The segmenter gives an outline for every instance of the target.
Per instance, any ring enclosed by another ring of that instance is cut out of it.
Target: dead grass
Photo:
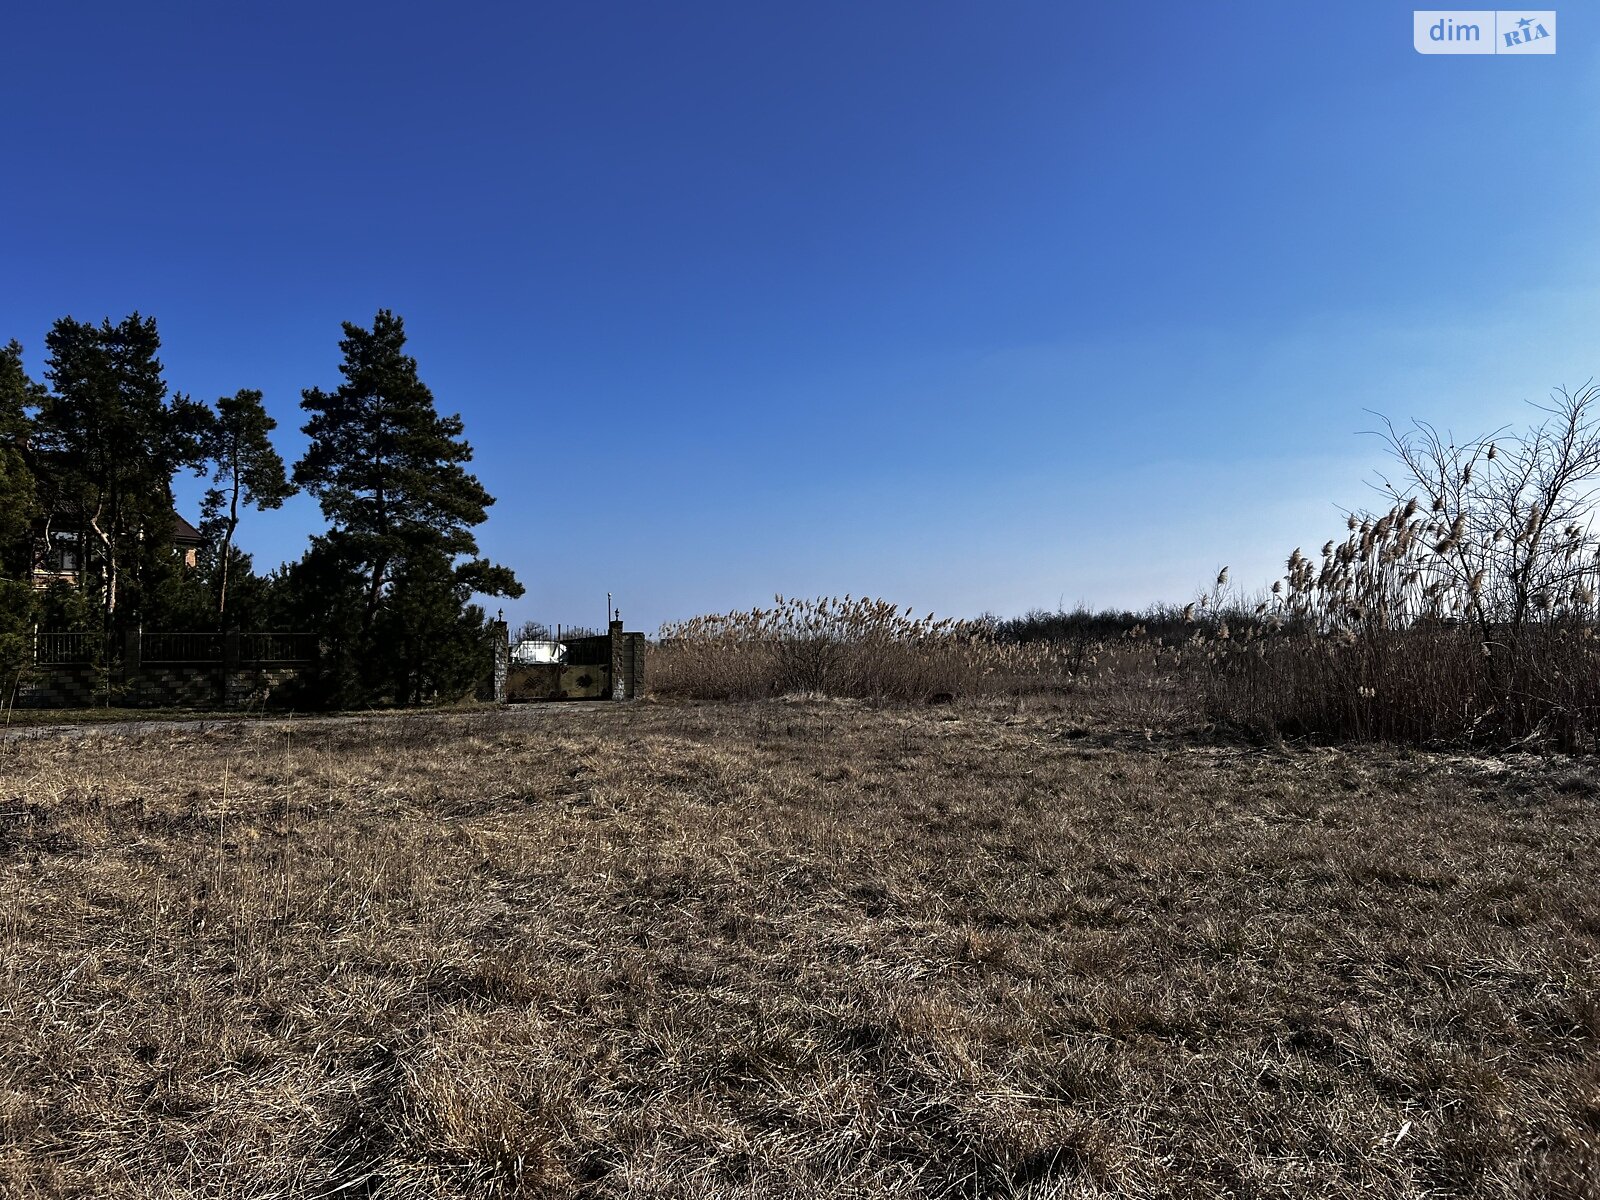
[[[1175,728],[1117,730],[1039,700],[907,710],[816,700],[409,718],[332,731],[257,730],[0,742],[0,1194],[22,1197],[909,1196],[1600,1196],[1600,775],[1574,760],[1473,759],[1371,749],[1282,751],[1213,744]]]

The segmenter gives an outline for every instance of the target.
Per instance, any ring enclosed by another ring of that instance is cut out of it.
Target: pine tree
[[[42,398],[36,426],[45,519],[64,524],[93,545],[100,603],[106,622],[116,621],[129,582],[137,599],[141,558],[170,550],[173,509],[170,479],[178,469],[198,467],[202,460],[201,438],[210,418],[206,408],[181,395],[169,396],[157,352],[161,344],[154,320],[135,313],[114,326],[107,318],[99,327],[67,317],[57,321],[47,337],[49,392]]]
[[[217,616],[226,616],[230,574],[235,565],[234,539],[238,527],[241,503],[261,511],[279,508],[295,490],[286,477],[285,465],[268,438],[277,423],[264,409],[261,391],[245,389],[217,400],[214,421],[204,434],[204,455],[214,465],[213,482],[218,485],[208,491],[203,504],[201,530],[217,542]]]
[[[484,675],[487,662],[483,637],[484,610],[469,603],[473,588],[466,584],[447,556],[432,550],[410,556],[396,575],[391,593],[377,623],[378,642],[393,653],[387,683],[398,703],[409,704],[433,700],[456,701],[469,694]]]
[[[32,565],[33,524],[38,514],[37,488],[29,460],[32,424],[29,410],[39,407],[44,388],[29,378],[22,364],[22,346],[14,340],[0,350],[0,578],[26,581]]]
[[[317,562],[347,564],[360,581],[362,656],[369,685],[404,701],[418,692],[403,660],[404,649],[375,635],[399,580],[428,581],[426,604],[407,601],[407,644],[415,645],[432,633],[454,643],[463,617],[481,625],[483,615],[466,607],[471,591],[517,597],[523,589],[509,570],[480,560],[473,529],[484,522],[493,499],[465,466],[473,456],[459,415],[440,416],[431,392],[419,377],[415,359],[406,354],[403,321],[388,310],[379,310],[370,329],[346,322],[341,342],[343,383],[331,393],[315,388],[303,391],[302,408],[311,415],[302,431],[312,440],[294,471],[295,482],[317,497],[331,528]],[[451,576],[441,592],[440,568]]]
[[[28,630],[36,616],[31,580],[34,526],[38,516],[36,485],[28,459],[31,436],[30,410],[38,406],[43,388],[28,377],[22,365],[22,347],[14,340],[0,350],[0,706],[11,703],[24,666],[28,660]]]
[[[313,629],[318,633],[319,649],[315,671],[302,674],[294,689],[296,701],[308,707],[345,708],[365,704],[380,697],[383,673],[368,652],[370,640],[363,633],[363,585],[358,565],[347,560],[329,536],[317,536],[300,560],[287,564],[272,576],[267,597],[267,624],[283,629]]]

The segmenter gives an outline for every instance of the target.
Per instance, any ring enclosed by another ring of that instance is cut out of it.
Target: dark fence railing
[[[102,659],[105,646],[105,638],[99,633],[61,632],[48,633],[42,632],[37,634],[35,641],[34,661],[40,665],[62,665],[90,663]]]
[[[256,663],[301,663],[313,661],[317,653],[317,636],[310,633],[244,633],[239,635],[239,656],[241,661]]]
[[[317,657],[317,636],[307,632],[225,633],[180,631],[131,633],[122,638],[107,638],[97,633],[39,631],[35,637],[34,663],[39,666],[60,666],[101,662],[117,656],[127,660],[135,655],[140,663],[168,665],[241,665],[310,663]]]
[[[139,653],[141,662],[170,664],[205,663],[222,663],[225,657],[224,635],[215,633],[169,632],[139,634]]]

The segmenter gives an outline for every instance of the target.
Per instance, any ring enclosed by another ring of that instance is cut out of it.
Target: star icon
[[[1524,17],[1518,21],[1518,25],[1525,31],[1533,22],[1531,18]]]

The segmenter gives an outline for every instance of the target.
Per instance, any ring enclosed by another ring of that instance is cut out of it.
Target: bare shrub
[[[1318,559],[1294,550],[1283,575],[1253,614],[1259,623],[1242,638],[1206,640],[1185,664],[1217,717],[1269,730],[1339,737],[1481,742],[1541,740],[1567,748],[1595,748],[1600,734],[1600,647],[1595,636],[1600,590],[1600,543],[1594,528],[1594,477],[1600,469],[1600,389],[1590,385],[1574,393],[1558,391],[1539,419],[1522,433],[1498,433],[1459,443],[1424,423],[1403,431],[1386,422],[1382,436],[1400,470],[1381,482],[1390,506],[1349,515],[1345,539],[1325,543]]]

